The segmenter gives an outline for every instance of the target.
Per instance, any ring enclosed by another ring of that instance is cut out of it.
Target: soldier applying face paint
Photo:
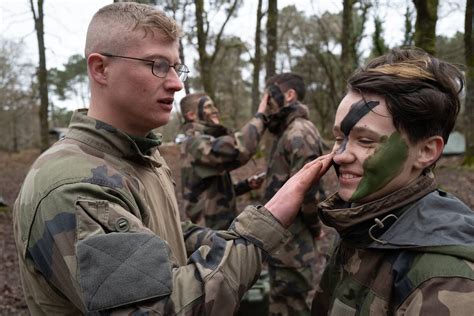
[[[269,95],[269,118],[268,129],[273,135],[274,141],[268,160],[265,194],[265,200],[269,200],[285,183],[288,179],[308,162],[322,155],[322,141],[318,130],[309,119],[308,108],[302,103],[305,95],[305,85],[301,76],[290,73],[274,75],[267,82],[267,91]],[[312,266],[315,262],[315,239],[319,237],[321,232],[321,227],[317,214],[317,203],[324,199],[324,191],[321,182],[314,182],[310,191],[308,191],[297,219],[290,229],[294,237],[277,256],[272,256],[269,260],[270,292],[270,315],[307,315],[311,311],[307,301],[307,295],[312,289],[313,271]]]
[[[474,296],[474,213],[463,203],[450,194],[438,189],[432,171],[453,128],[460,106],[459,96],[464,80],[462,73],[454,66],[433,57],[418,49],[396,49],[385,55],[374,59],[353,74],[348,81],[348,92],[338,107],[333,130],[335,140],[333,161],[339,180],[339,191],[320,204],[319,215],[324,223],[336,229],[340,235],[340,241],[325,271],[313,301],[312,315],[471,315]]]
[[[181,111],[185,120],[181,129],[186,137],[181,146],[181,154],[182,166],[181,170],[183,202],[186,215],[195,223],[217,230],[227,230],[237,214],[236,203],[236,197],[261,186],[263,178],[252,177],[234,184],[231,178],[230,172],[248,162],[256,152],[258,143],[266,129],[267,119],[265,114],[267,101],[266,96],[256,115],[239,130],[233,132],[220,124],[219,111],[210,97],[204,93],[192,93],[184,97],[181,101]]]

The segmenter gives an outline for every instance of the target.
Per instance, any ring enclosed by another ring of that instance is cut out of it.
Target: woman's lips
[[[347,185],[354,184],[360,181],[361,175],[357,173],[346,171],[341,171],[340,169],[339,180],[340,184]]]

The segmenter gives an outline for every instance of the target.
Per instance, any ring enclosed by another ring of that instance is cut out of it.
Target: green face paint
[[[366,160],[363,165],[364,171],[363,177],[357,188],[351,197],[350,201],[353,202],[357,201],[381,189],[401,172],[404,164],[408,157],[408,146],[401,136],[399,132],[393,132],[389,138],[382,139],[382,144],[375,152],[375,153]]]

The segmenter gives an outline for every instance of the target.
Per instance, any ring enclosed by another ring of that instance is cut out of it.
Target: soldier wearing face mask
[[[185,213],[194,222],[218,230],[227,230],[236,215],[236,196],[243,194],[253,189],[260,188],[264,178],[253,177],[234,184],[229,172],[245,164],[255,154],[258,143],[266,128],[267,119],[265,115],[266,101],[262,103],[256,115],[240,130],[234,133],[220,123],[218,110],[209,96],[203,93],[194,93],[188,95],[181,100],[181,108],[185,121],[181,131],[187,136],[181,146],[181,154],[183,163],[182,170],[182,189]]]
[[[266,179],[265,200],[271,199],[287,180],[308,162],[322,155],[322,144],[320,135],[317,129],[309,119],[307,107],[301,103],[305,94],[305,87],[302,77],[291,73],[286,73],[273,76],[268,80],[266,89],[269,96],[269,121],[268,128],[275,138],[269,159]],[[309,315],[309,307],[307,303],[307,294],[312,288],[312,265],[315,260],[315,249],[314,240],[320,236],[321,230],[320,224],[317,214],[317,203],[323,200],[324,194],[321,182],[316,182],[307,193],[303,204],[295,222],[290,228],[294,237],[277,256],[271,257],[269,261],[270,288],[270,315]]]

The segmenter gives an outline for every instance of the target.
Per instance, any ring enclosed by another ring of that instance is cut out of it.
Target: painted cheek
[[[381,189],[402,171],[404,164],[408,157],[408,146],[401,136],[399,132],[393,132],[388,139],[382,139],[382,143],[372,155],[363,163],[364,174],[357,188],[350,199],[351,203],[357,201]]]

